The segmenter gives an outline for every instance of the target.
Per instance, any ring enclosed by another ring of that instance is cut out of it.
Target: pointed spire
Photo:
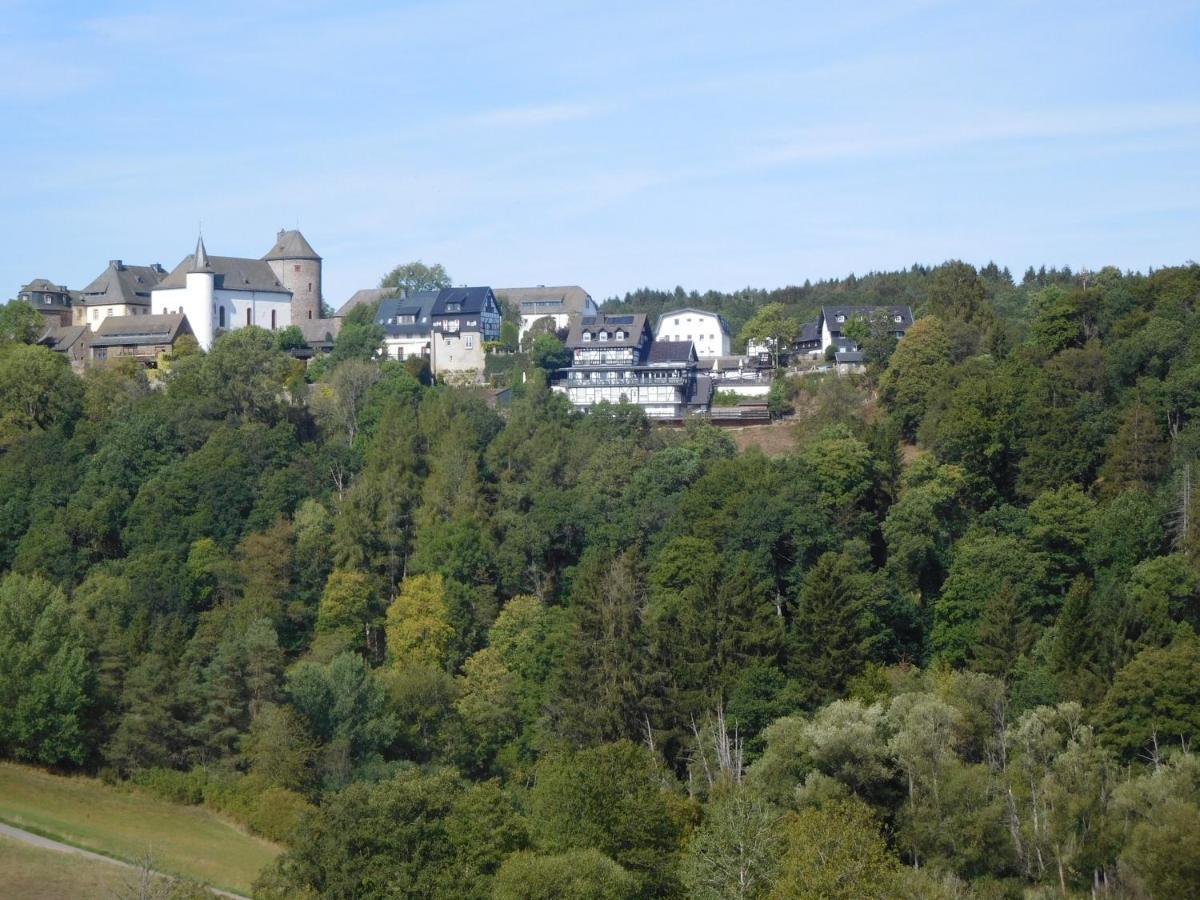
[[[201,273],[213,271],[204,245],[202,234],[198,239],[193,264],[190,271]]]

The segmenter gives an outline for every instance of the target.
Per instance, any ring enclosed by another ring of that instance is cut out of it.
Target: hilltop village
[[[578,409],[586,411],[599,402],[637,404],[651,419],[677,422],[700,416],[728,425],[767,419],[766,397],[775,376],[788,370],[848,373],[863,370],[871,339],[900,340],[914,321],[910,306],[822,306],[811,322],[773,321],[767,307],[737,336],[719,312],[688,306],[663,310],[655,317],[643,311],[605,310],[579,285],[505,288],[448,285],[412,290],[384,287],[359,289],[337,307],[328,304],[322,290],[322,258],[299,230],[280,230],[267,252],[258,258],[210,254],[201,235],[194,249],[169,270],[158,263],[140,265],[113,258],[87,286],[77,290],[38,276],[20,288],[18,298],[41,313],[45,327],[37,342],[65,356],[76,369],[132,358],[151,371],[163,368],[182,347],[208,350],[223,333],[254,326],[279,334],[282,348],[310,363],[333,351],[348,317],[373,324],[374,357],[427,365],[430,377],[451,383],[489,387],[501,400],[506,390],[503,357],[535,347],[550,348],[549,383]]]

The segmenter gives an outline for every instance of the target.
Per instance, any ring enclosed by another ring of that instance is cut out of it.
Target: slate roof
[[[608,338],[602,345],[609,347],[634,347],[638,345],[648,327],[646,314],[642,313],[572,317],[566,345],[571,348],[590,347],[598,343],[597,337],[601,331],[608,332]],[[617,330],[625,332],[625,338],[618,341],[614,336]],[[591,340],[585,343],[581,337],[585,332],[591,334]]]
[[[662,313],[658,321],[658,329],[660,329],[666,319],[681,315],[692,314],[698,314],[710,317],[715,317],[718,321],[720,329],[724,334],[728,335],[730,331],[727,321],[719,314],[710,311],[697,308],[686,307],[669,311]]]
[[[70,326],[55,326],[48,328],[39,339],[39,343],[56,352],[68,352],[89,330],[88,325],[72,325]]]
[[[522,315],[582,314],[589,311],[589,300],[595,306],[595,302],[583,287],[576,285],[546,286],[495,289],[495,294],[518,304]]]
[[[23,286],[19,290],[20,293],[31,291],[65,293],[69,293],[69,290],[64,286],[55,284],[47,279],[43,278],[35,278],[29,283]]]
[[[395,292],[393,289],[373,288],[357,290],[335,313],[335,317],[342,318],[357,306],[373,303],[383,298],[393,296]]]
[[[416,292],[409,297],[384,299],[380,305],[375,322],[382,327],[387,335],[394,337],[417,337],[429,335],[431,331],[431,321],[433,308],[438,298],[439,291]],[[390,323],[390,319],[410,315],[415,316],[415,322],[408,324]]]
[[[280,229],[274,246],[261,259],[266,260],[281,260],[294,259],[321,260],[321,258],[315,251],[299,230],[284,230]]]
[[[268,292],[290,294],[289,290],[283,286],[265,260],[207,255],[209,267],[214,274],[214,289]],[[187,274],[192,271],[195,263],[195,254],[190,254],[175,267],[154,289],[159,290],[185,288]]]
[[[453,287],[441,289],[437,294],[432,311],[434,317],[478,314],[484,312],[487,308],[489,297],[494,301],[494,295],[490,287]],[[452,312],[448,310],[450,304],[459,304],[460,308]]]
[[[652,344],[646,361],[646,365],[668,365],[672,364],[681,365],[696,363],[697,357],[693,342],[689,341],[656,341]]]
[[[150,302],[150,292],[161,284],[166,273],[162,266],[155,264],[148,266],[125,265],[121,260],[111,260],[105,271],[79,292],[80,302],[87,306],[134,304],[148,306]]]
[[[862,351],[854,351],[844,350],[835,352],[835,359],[838,364],[861,364],[864,359]]]
[[[799,334],[795,340],[797,344],[812,343],[819,344],[821,340],[821,330],[819,320],[803,323]]]
[[[106,317],[101,323],[91,340],[91,346],[96,347],[121,346],[171,343],[179,335],[192,333],[185,315],[181,313],[152,315],[116,316]]]
[[[893,323],[901,330],[907,330],[913,324],[913,315],[910,305],[894,306],[823,306],[821,311],[823,319],[829,326],[831,332],[839,332],[844,324],[837,321],[838,314],[844,316],[847,323],[854,315],[867,317],[877,312],[886,312],[890,319],[899,314],[903,320],[899,323]]]

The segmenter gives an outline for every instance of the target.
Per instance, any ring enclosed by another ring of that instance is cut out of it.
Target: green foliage
[[[1166,647],[1154,647],[1143,650],[1118,672],[1098,711],[1100,728],[1108,743],[1127,758],[1149,753],[1158,754],[1161,748],[1173,745],[1190,746],[1200,732],[1200,640],[1189,628]]]
[[[46,321],[36,308],[24,301],[11,300],[0,307],[0,347],[13,343],[33,344],[44,331],[46,327]]]
[[[898,868],[897,862],[889,853],[876,821],[868,807],[858,801],[845,800],[831,802],[790,815],[782,825],[787,845],[780,864],[780,873],[770,896],[777,898],[855,898],[886,898],[892,896],[891,881]]]
[[[441,264],[426,265],[421,260],[397,265],[380,280],[380,288],[391,290],[398,296],[402,292],[408,295],[420,291],[433,290],[449,287],[453,284],[453,280]]]
[[[70,370],[65,358],[41,346],[14,343],[7,346],[0,345],[0,450],[4,449],[17,439],[34,431],[45,431],[56,426],[69,426],[79,412],[83,397],[83,391],[79,381]]]
[[[554,334],[540,334],[533,338],[529,351],[530,361],[535,365],[548,371],[556,370],[570,365],[572,357],[571,351]]]
[[[621,900],[636,895],[638,884],[636,877],[595,849],[587,849],[540,855],[525,851],[516,853],[508,857],[496,875],[493,896],[494,900]]]
[[[89,750],[85,718],[91,700],[93,680],[81,635],[61,591],[41,578],[9,574],[0,579],[0,752],[9,757],[51,765],[70,762],[82,763]]]

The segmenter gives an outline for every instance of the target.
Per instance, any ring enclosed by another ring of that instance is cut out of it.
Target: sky
[[[897,0],[841,2],[501,2],[287,2],[73,3],[0,1],[0,120],[6,125],[0,156],[0,294],[11,296],[34,276],[81,288],[114,260],[173,267],[193,249],[200,228],[210,254],[258,257],[269,251],[278,228],[299,227],[324,259],[324,294],[334,307],[400,262],[443,263],[458,284],[581,284],[598,300],[641,287],[704,289],[766,288],[958,258],[980,265],[993,260],[1020,275],[1028,265],[1145,269],[1200,259],[1200,2],[952,2]]]

